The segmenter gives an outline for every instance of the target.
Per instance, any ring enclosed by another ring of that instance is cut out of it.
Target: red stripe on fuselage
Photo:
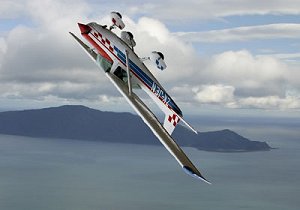
[[[90,34],[82,34],[93,46],[94,47],[96,48],[100,55],[110,62],[111,63],[113,63],[113,61],[109,55],[93,40],[89,35]],[[93,36],[96,38],[94,35]]]
[[[111,59],[103,49],[89,36],[87,34],[85,38],[99,51],[98,48],[102,50],[100,51],[103,52]],[[149,85],[145,83],[132,69],[130,69],[131,73],[133,73],[139,80],[140,81],[147,87],[148,87],[149,90],[151,90],[151,87],[147,86]],[[126,64],[124,63],[123,62],[119,57],[112,52],[111,52],[117,60],[121,63],[126,67]],[[108,49],[103,43],[103,42],[98,39],[92,32],[91,35],[98,41],[99,41],[100,44],[107,49]],[[100,54],[102,55],[101,52]]]

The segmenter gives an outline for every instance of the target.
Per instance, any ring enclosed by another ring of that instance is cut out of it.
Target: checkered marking
[[[179,118],[176,114],[172,114],[174,115],[169,115],[168,120],[169,122],[173,124],[174,127],[177,125],[180,119]]]
[[[114,52],[114,48],[111,46],[111,42],[106,38],[102,36],[102,34],[98,32],[95,32],[93,33],[96,38],[102,43],[112,52]]]

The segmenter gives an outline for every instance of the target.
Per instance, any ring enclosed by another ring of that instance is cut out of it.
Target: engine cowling
[[[167,68],[167,66],[164,60],[164,56],[161,52],[153,51],[151,54],[150,59],[153,63],[154,62],[158,69],[163,70]]]
[[[124,22],[123,22],[121,14],[118,12],[111,12],[111,19],[114,26],[116,26],[122,30],[125,26]]]
[[[128,46],[132,47],[132,48],[136,46],[136,42],[135,41],[132,33],[127,31],[122,31],[121,34],[121,38]]]

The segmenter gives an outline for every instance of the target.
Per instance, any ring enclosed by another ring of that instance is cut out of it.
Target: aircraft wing
[[[181,149],[169,134],[167,130],[163,126],[152,112],[134,92],[129,93],[128,85],[122,81],[116,76],[108,72],[104,73],[124,97],[142,119],[152,131],[155,135],[165,147],[178,162],[187,174],[200,179],[210,184],[210,181],[206,180]],[[93,51],[77,37],[74,34],[70,33],[75,39],[96,63],[97,59],[97,54]]]
[[[119,78],[112,74],[107,72],[106,75],[128,102],[134,109],[138,115],[139,115],[152,131],[155,135],[170,153],[171,153],[181,166],[188,174],[200,179],[208,183],[211,183],[207,180],[206,180],[193,164],[188,158],[182,150],[168,133],[161,124],[153,113],[149,109],[141,100],[137,95],[132,92],[130,96],[129,94],[128,87]]]
[[[107,72],[106,75],[110,80],[117,88],[121,94],[125,97],[128,102],[134,109],[138,115],[139,115],[152,131],[154,134],[171,154],[178,162],[181,166],[188,174],[201,179],[206,182],[209,183],[202,175],[185,154],[182,150],[164,128],[153,113],[149,109],[141,100],[137,95],[132,92],[130,96],[129,94],[128,87],[119,78],[112,74]]]
[[[77,42],[84,50],[92,59],[95,63],[97,59],[97,54],[87,45],[82,41],[75,35],[71,32],[69,32],[70,34]]]

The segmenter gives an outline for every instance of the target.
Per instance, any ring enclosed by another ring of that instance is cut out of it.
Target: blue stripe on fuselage
[[[133,73],[138,76],[141,81],[159,98],[160,98],[160,100],[168,106],[170,106],[178,115],[182,116],[182,112],[169,95],[157,84],[143,71],[133,62],[130,59],[129,61],[129,66]],[[119,50],[115,45],[114,48],[114,49],[117,53],[118,58],[122,61],[125,66],[126,63],[126,57],[124,53]]]

